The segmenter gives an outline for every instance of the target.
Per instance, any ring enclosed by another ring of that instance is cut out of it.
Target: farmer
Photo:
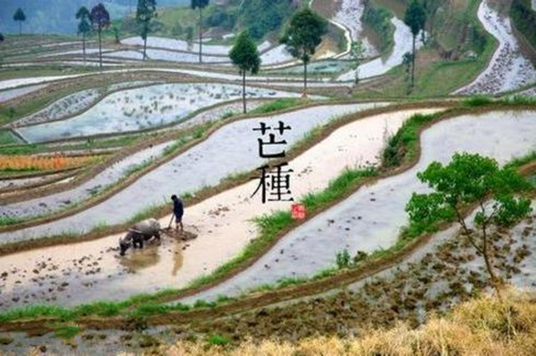
[[[179,225],[180,227],[180,232],[183,232],[183,229],[182,218],[184,214],[184,208],[183,203],[180,198],[177,197],[177,195],[173,195],[171,198],[173,202],[173,213],[175,217],[176,226],[176,230],[178,233],[179,229]]]

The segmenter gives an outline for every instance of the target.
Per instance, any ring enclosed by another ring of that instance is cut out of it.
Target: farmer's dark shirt
[[[173,209],[175,216],[180,217],[182,217],[184,213],[184,209],[182,201],[179,199],[178,199],[174,201],[174,205]]]

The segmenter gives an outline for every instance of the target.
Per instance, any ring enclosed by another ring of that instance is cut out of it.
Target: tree
[[[405,82],[410,82],[411,78],[411,71],[413,60],[413,55],[411,52],[407,52],[403,55],[403,59],[402,64],[405,69],[406,74],[405,78]],[[408,85],[406,90],[407,90],[406,94],[408,95],[411,93],[411,89],[410,85]]]
[[[5,39],[2,33],[0,33],[0,43],[2,43]],[[0,57],[0,67],[2,67],[3,63],[3,58]]]
[[[246,73],[249,72],[253,74],[257,74],[260,68],[261,63],[261,59],[256,45],[250,37],[248,31],[243,31],[238,37],[229,55],[234,65],[238,68],[243,79],[243,110],[245,114],[247,112],[246,101]]]
[[[89,18],[92,24],[94,29],[98,32],[99,50],[99,57],[100,61],[99,64],[101,70],[102,68],[102,39],[101,41],[102,33],[102,29],[107,28],[110,24],[110,17],[108,12],[103,4],[100,3],[94,7],[91,11]]]
[[[462,153],[454,155],[451,162],[445,166],[437,162],[431,163],[427,169],[417,175],[422,182],[427,183],[433,192],[426,194],[414,194],[406,207],[411,223],[435,226],[439,221],[455,219],[461,226],[463,235],[483,258],[492,284],[500,298],[500,283],[495,273],[490,252],[494,249],[493,242],[490,238],[489,228],[493,225],[497,227],[510,227],[529,215],[531,211],[531,201],[520,194],[530,189],[530,184],[512,168],[500,168],[495,160],[475,154]],[[473,219],[473,226],[479,230],[474,230],[469,227],[462,213],[462,209],[474,205],[478,207]]]
[[[202,63],[202,43],[203,21],[203,9],[209,4],[209,0],[191,0],[191,7],[193,10],[198,9],[199,11],[199,62]]]
[[[22,33],[22,21],[23,23],[26,19],[26,16],[24,12],[21,8],[18,8],[14,14],[13,19],[15,20],[13,21],[19,22],[19,35],[23,34]]]
[[[365,49],[362,41],[360,40],[358,41],[352,41],[351,46],[350,56],[352,61],[352,67],[355,71],[355,84],[357,85],[359,82],[359,68],[364,58]]]
[[[290,21],[290,24],[285,31],[280,41],[281,43],[286,45],[286,49],[290,52],[293,57],[302,61],[304,66],[304,96],[307,92],[307,65],[314,54],[318,45],[321,43],[323,35],[327,34],[327,21],[309,8],[304,8],[294,14]]]
[[[89,23],[89,16],[90,14],[88,9],[84,6],[82,6],[78,11],[76,14],[76,19],[80,20],[78,27],[78,34],[82,35],[83,49],[83,53],[84,63],[86,60],[86,38],[89,33],[90,33],[91,29],[91,27]]]
[[[138,4],[137,9],[136,18],[139,23],[141,27],[141,37],[144,41],[143,59],[146,59],[147,38],[150,28],[150,23],[153,18],[156,17],[156,0],[138,0]]]
[[[188,49],[188,50],[192,50],[193,46],[194,36],[194,31],[193,27],[189,26],[186,29],[186,38]]]
[[[414,87],[415,69],[416,47],[416,38],[420,31],[425,29],[424,28],[426,20],[426,13],[424,8],[421,3],[417,0],[412,0],[405,12],[404,19],[405,24],[410,28],[412,34],[413,40],[413,45],[412,50],[413,56],[412,60],[411,83],[411,89],[415,88]]]

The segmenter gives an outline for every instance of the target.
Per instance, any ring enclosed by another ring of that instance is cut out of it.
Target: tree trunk
[[[247,113],[246,98],[246,71],[244,70],[242,71],[243,77],[243,111],[245,115]]]
[[[303,96],[306,97],[307,95],[307,61],[303,61],[304,65],[304,89]]]
[[[86,63],[86,34],[84,31],[83,36],[83,53],[84,63]]]
[[[99,25],[98,31],[99,49],[99,67],[101,71],[103,66],[102,59],[102,53],[101,36],[101,29]]]
[[[19,36],[23,35],[22,34],[22,21],[19,21]]]
[[[413,35],[413,49],[412,64],[411,83],[411,87],[413,90],[414,86],[415,66],[416,52],[416,35]]]
[[[482,252],[486,267],[487,270],[490,276],[491,281],[494,288],[497,294],[498,299],[502,302],[502,296],[500,290],[499,282],[493,270],[493,267],[490,260],[490,256],[488,254],[488,238],[486,228],[487,230],[487,224],[483,223],[482,227],[483,241]],[[484,210],[484,208],[481,203],[481,209]]]
[[[199,7],[199,14],[200,18],[199,23],[199,62],[202,63],[202,31],[203,27],[202,24],[203,20],[202,13],[202,9],[203,8]]]
[[[147,41],[148,33],[146,32],[149,32],[145,29],[144,31],[146,31],[144,40],[144,45],[143,56],[143,60],[145,61],[147,57],[146,53],[147,45]]]

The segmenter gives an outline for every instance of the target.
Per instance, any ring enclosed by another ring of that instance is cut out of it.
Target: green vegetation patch
[[[513,0],[510,10],[510,15],[513,21],[515,28],[524,35],[527,40],[534,49],[536,49],[536,11],[532,10],[531,0]]]
[[[373,0],[366,2],[365,9],[362,19],[365,25],[372,29],[375,32],[380,43],[380,51],[384,52],[391,48],[394,44],[394,33],[395,29],[393,24],[391,23],[391,19],[393,16],[391,12],[382,6],[379,5]]]
[[[3,145],[8,145],[15,144],[19,143],[19,140],[9,131],[5,130],[1,130],[0,133],[0,146]]]
[[[258,107],[250,112],[252,114],[261,114],[272,113],[272,112],[285,110],[290,108],[309,103],[309,101],[305,99],[295,98],[281,98],[283,99],[278,99],[262,105]]]

